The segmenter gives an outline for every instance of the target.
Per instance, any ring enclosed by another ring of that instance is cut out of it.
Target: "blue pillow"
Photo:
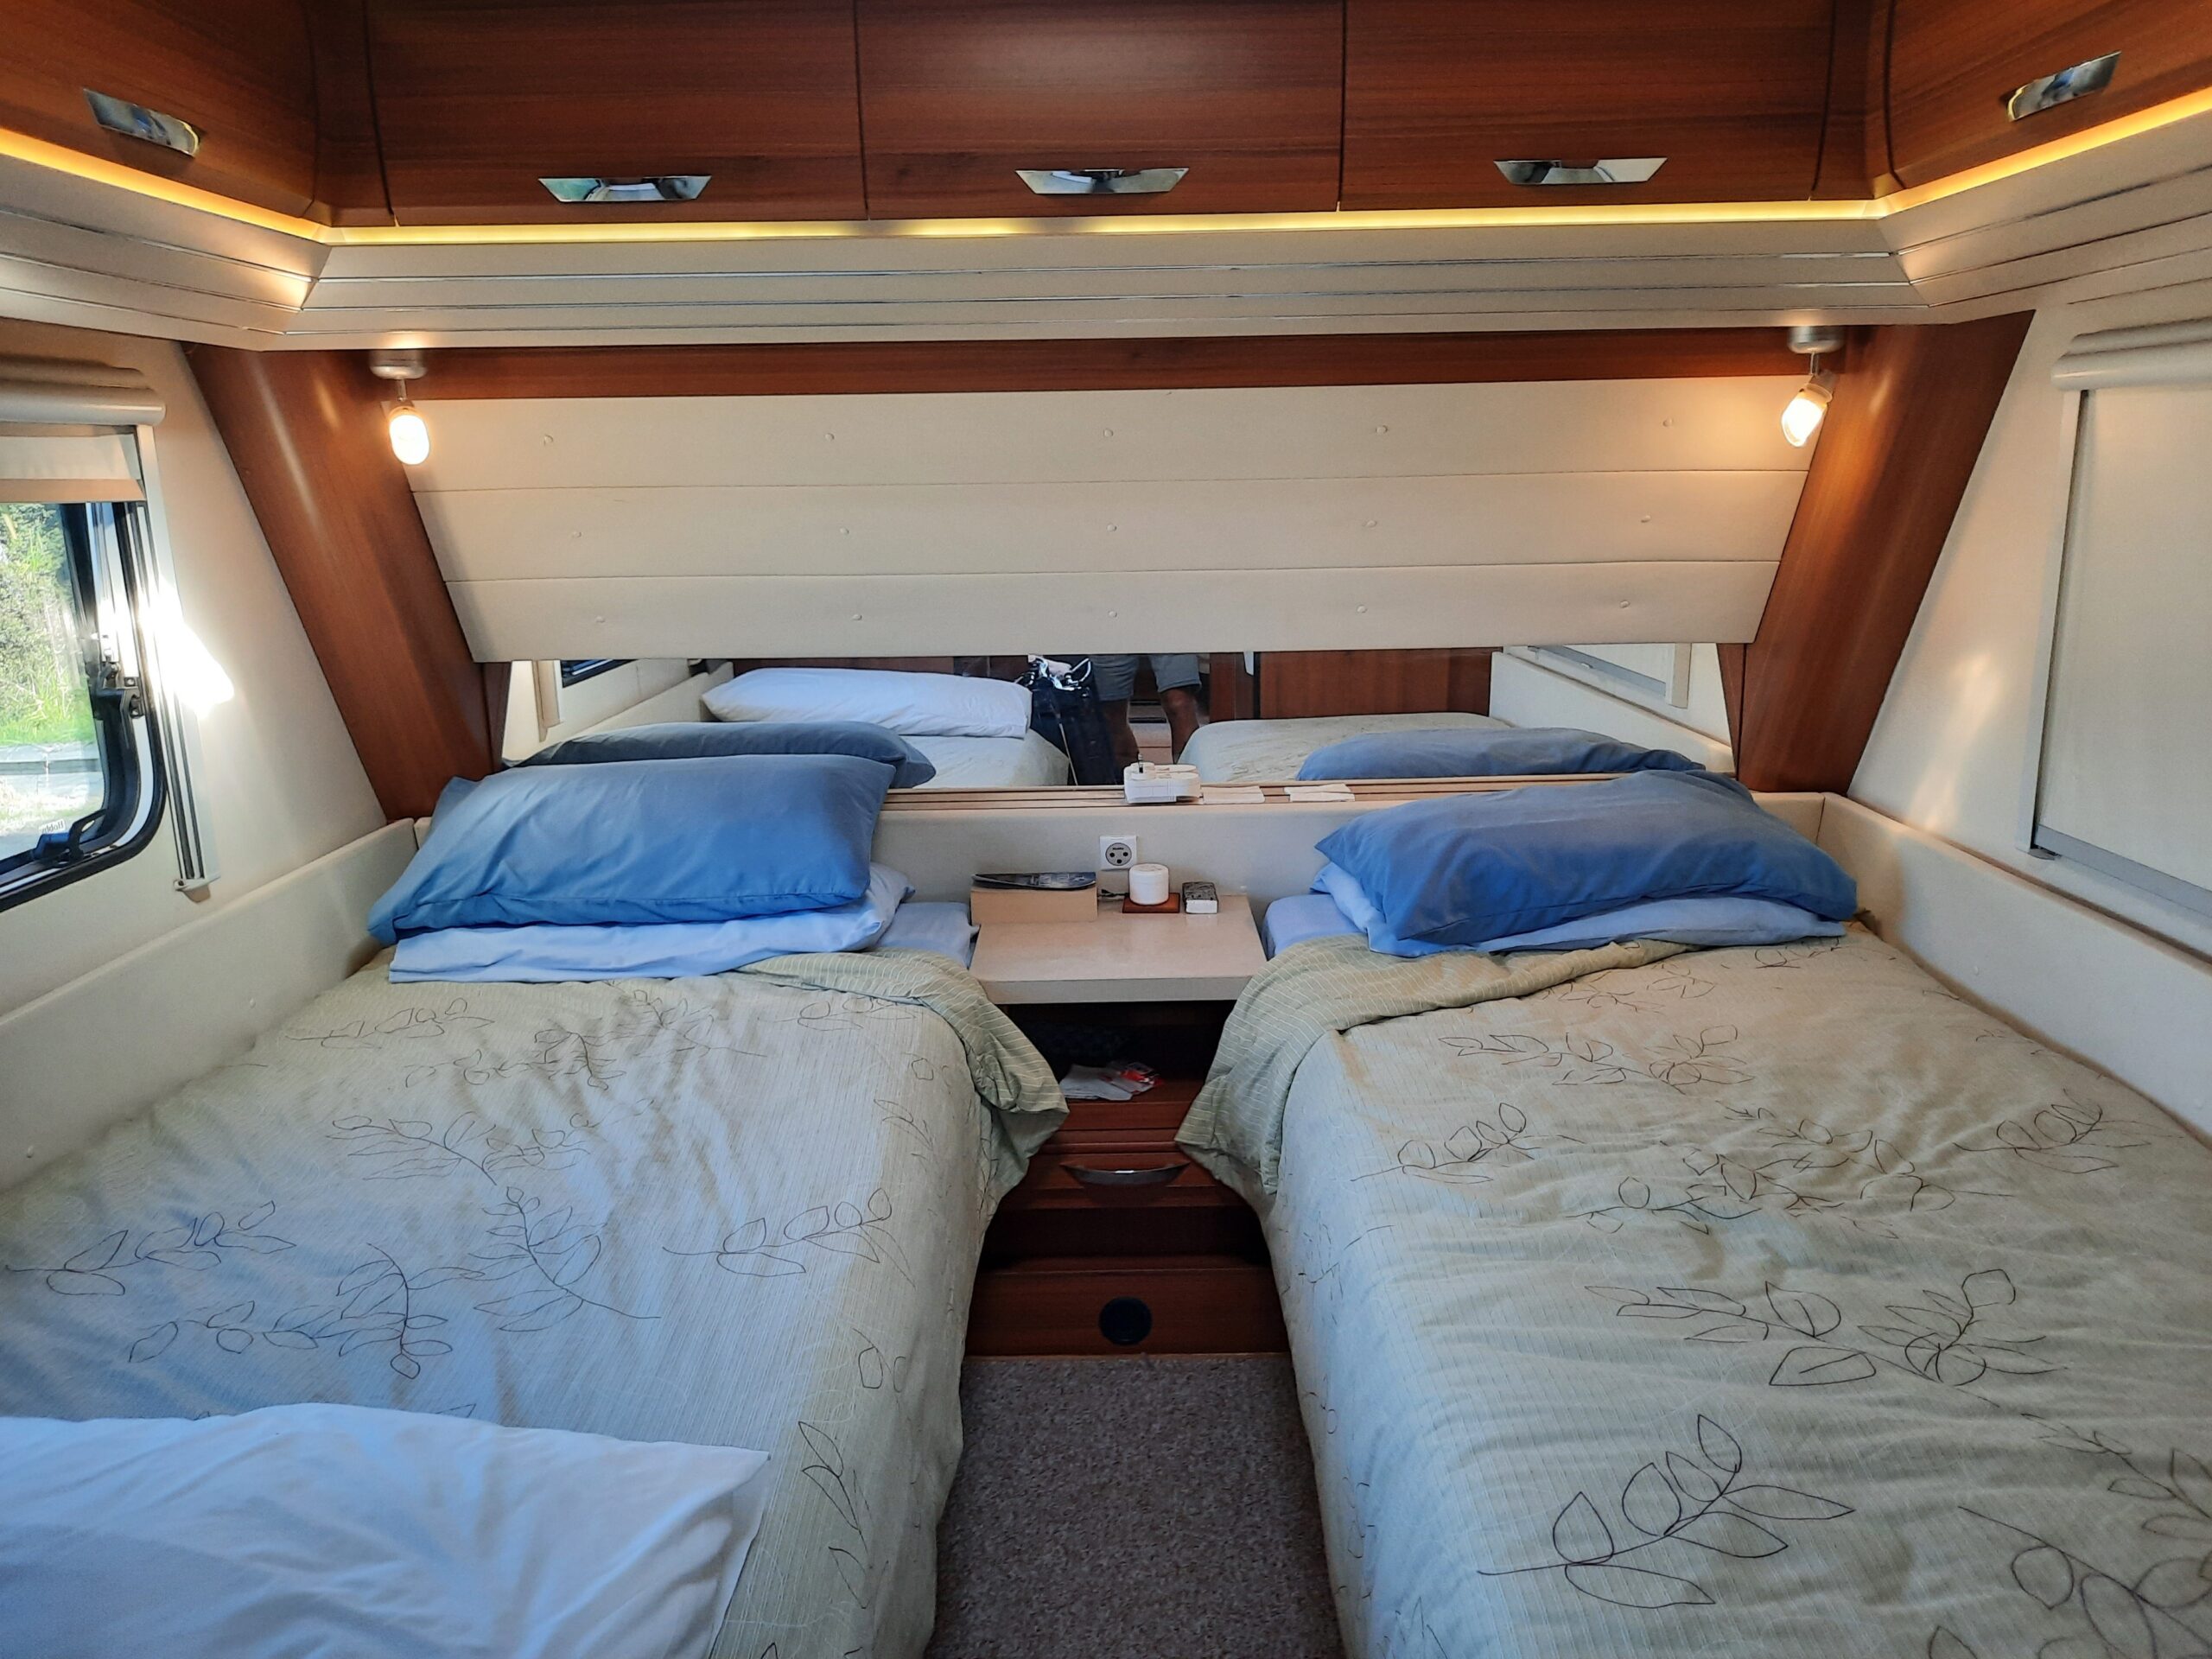
[[[742,754],[847,754],[880,761],[894,767],[892,787],[918,787],[936,777],[935,763],[914,746],[881,726],[864,721],[766,721],[737,724],[697,721],[658,723],[575,737],[546,747],[518,764],[524,766],[569,765]]]
[[[1588,785],[1541,785],[1412,803],[1360,817],[1320,842],[1318,850],[1351,876],[1379,913],[1382,938],[1370,928],[1370,943],[1387,950],[1408,944],[1471,947],[1652,899],[1716,893],[1770,899],[1834,920],[1847,919],[1856,909],[1856,886],[1828,855],[1758,806],[1740,785],[1702,772],[1645,772]]]
[[[1698,763],[1674,751],[1643,748],[1592,732],[1564,728],[1446,728],[1376,732],[1349,738],[1313,751],[1299,769],[1300,780],[1511,776],[1699,769]]]
[[[448,928],[400,938],[388,973],[393,983],[424,981],[547,982],[702,976],[720,974],[778,955],[863,950],[882,938],[910,887],[902,874],[875,865],[867,894],[850,904],[802,912],[713,922],[578,925],[543,924],[492,928]]]
[[[717,921],[846,905],[867,892],[874,826],[892,773],[882,763],[849,756],[744,755],[520,768],[495,774],[439,813],[420,852],[370,914],[369,931],[380,941],[445,927]]]

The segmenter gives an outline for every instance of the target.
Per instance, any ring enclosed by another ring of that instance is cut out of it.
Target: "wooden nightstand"
[[[1257,1219],[1245,1204],[1175,1145],[1174,1137],[1209,1066],[1236,991],[1265,961],[1246,903],[1229,895],[1219,917],[1101,916],[1096,922],[983,929],[975,963],[977,976],[1058,1066],[1074,1057],[1141,1058],[1160,1069],[1161,1082],[1128,1102],[1074,1101],[1064,1128],[1035,1155],[1025,1181],[1004,1201],[987,1236],[970,1317],[968,1351],[979,1356],[1283,1352],[1287,1348],[1277,1294]]]

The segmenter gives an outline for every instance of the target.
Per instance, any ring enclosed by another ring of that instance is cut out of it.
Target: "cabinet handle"
[[[1583,167],[1556,160],[1496,160],[1495,165],[1508,181],[1518,186],[1535,187],[1639,184],[1649,181],[1664,166],[1667,157],[1607,158]]]
[[[2113,79],[2120,54],[2117,51],[2077,63],[2014,88],[2005,101],[2008,118],[2015,121],[2106,88]]]
[[[1017,175],[1033,193],[1041,195],[1071,195],[1159,194],[1171,190],[1187,175],[1187,168],[1167,167],[1139,169],[1103,168],[1017,168]]]
[[[195,156],[201,144],[201,135],[194,126],[181,119],[116,97],[87,88],[82,91],[97,124],[110,131],[168,148],[188,157]]]
[[[557,200],[571,205],[582,204],[690,201],[699,198],[713,176],[701,174],[636,177],[541,177],[540,181]]]
[[[1165,1185],[1175,1180],[1189,1165],[1179,1162],[1150,1168],[1102,1168],[1064,1163],[1061,1166],[1071,1178],[1081,1184],[1101,1186],[1143,1186]]]

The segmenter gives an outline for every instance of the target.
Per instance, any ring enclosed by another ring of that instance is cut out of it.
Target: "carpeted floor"
[[[1191,1659],[1339,1659],[1342,1653],[1320,1539],[1311,1460],[1287,1358],[1135,1358],[969,1361],[962,1382],[966,1449],[940,1532],[938,1624],[928,1659],[1121,1659],[1128,1655]]]

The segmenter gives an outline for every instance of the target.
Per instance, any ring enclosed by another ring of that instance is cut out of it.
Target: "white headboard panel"
[[[1772,377],[1263,389],[452,401],[431,406],[435,451],[411,481],[475,655],[485,661],[600,656],[929,654],[1039,650],[1274,650],[1750,639],[1764,606],[1809,458],[1782,442],[1777,418],[1794,385]]]

